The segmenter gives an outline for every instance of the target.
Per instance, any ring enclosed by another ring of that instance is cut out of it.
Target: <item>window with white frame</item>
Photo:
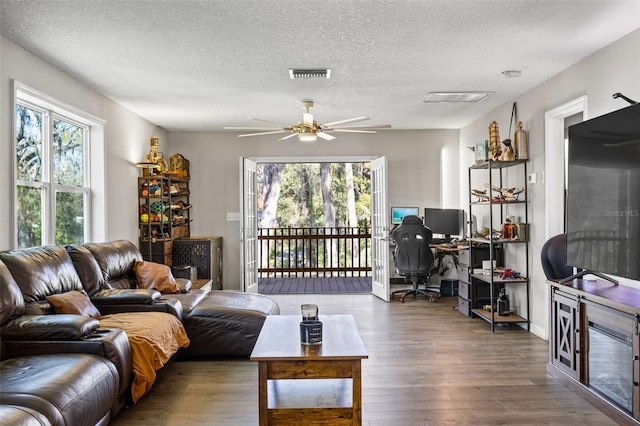
[[[75,244],[87,241],[91,232],[91,197],[89,149],[92,122],[73,109],[66,110],[64,105],[45,96],[36,96],[33,91],[17,89],[16,93],[15,112],[15,189],[16,211],[15,230],[17,247],[22,248],[48,244]]]

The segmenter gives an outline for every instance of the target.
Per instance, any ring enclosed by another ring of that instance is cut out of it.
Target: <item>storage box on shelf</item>
[[[495,329],[495,325],[512,323],[523,324],[529,329],[529,282],[528,237],[525,232],[528,222],[527,196],[526,192],[527,160],[517,160],[513,161],[485,161],[469,167],[469,187],[472,188],[472,172],[482,173],[489,182],[485,193],[481,190],[471,190],[469,197],[470,221],[474,221],[474,214],[478,215],[482,211],[489,219],[489,231],[485,238],[471,237],[470,256],[475,259],[474,251],[486,247],[486,267],[479,268],[475,267],[470,269],[471,298],[468,302],[471,306],[471,316],[477,316],[490,323],[492,333]],[[525,286],[523,300],[525,306],[520,306],[517,314],[511,312],[507,315],[498,315],[497,306],[499,290],[504,290],[508,295],[515,285]],[[514,271],[514,260],[507,256],[514,250],[522,250],[524,255],[524,267]],[[516,180],[521,183],[522,188],[504,188],[506,170],[510,170],[512,175],[518,175]],[[525,219],[520,223],[512,223],[507,220],[508,214],[515,214]],[[521,237],[517,234],[521,230]]]
[[[139,205],[139,237],[140,249],[144,259],[171,266],[173,245],[175,239],[190,236],[190,221],[189,183],[188,179],[171,178],[160,175],[138,177]]]
[[[441,290],[441,296],[457,296],[459,288],[459,280],[444,279],[446,280],[441,280],[440,284]]]
[[[472,270],[481,269],[483,260],[489,260],[489,246],[482,244],[474,247],[473,252],[468,248],[460,249],[458,253],[458,263],[457,267],[458,277],[458,311],[468,317],[472,317],[472,308],[476,306],[481,307],[490,300],[490,296],[487,285],[481,284],[479,285],[471,281]],[[502,261],[502,252],[500,247],[494,247],[494,252],[493,259]]]

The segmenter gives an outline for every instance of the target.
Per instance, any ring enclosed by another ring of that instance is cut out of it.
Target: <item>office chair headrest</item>
[[[402,225],[413,225],[418,224],[422,225],[423,223],[422,219],[418,216],[414,215],[408,215],[404,217],[402,221]]]

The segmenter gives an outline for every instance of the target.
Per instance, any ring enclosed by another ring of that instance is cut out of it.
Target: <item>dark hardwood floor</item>
[[[453,309],[456,298],[443,298],[432,304],[422,297],[415,299],[410,298],[403,304],[397,299],[387,304],[370,294],[322,295],[303,294],[299,295],[270,295],[280,304],[282,314],[300,314],[300,303],[318,303],[320,314],[350,314],[354,316],[369,356],[362,364],[363,408],[363,424],[373,426],[438,425],[609,425],[617,424],[546,373],[548,354],[547,342],[515,326],[499,328],[492,334],[487,323],[479,319],[466,318]],[[160,372],[156,383],[148,395],[134,406],[124,410],[112,421],[111,425],[256,425],[258,418],[257,364],[244,359],[215,359],[172,362]]]

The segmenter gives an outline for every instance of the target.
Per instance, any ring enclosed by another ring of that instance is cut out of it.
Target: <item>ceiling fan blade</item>
[[[288,125],[284,124],[267,120],[256,118],[251,118],[251,120],[263,122],[268,123],[277,124],[282,126],[286,126]]]
[[[279,139],[280,140],[285,140],[291,138],[295,136],[297,136],[297,134],[296,133],[292,133],[289,135]]]
[[[374,134],[377,132],[374,130],[364,130],[350,129],[346,129],[341,128],[337,129],[333,129],[329,131],[336,132],[342,132],[355,133],[370,134]]]
[[[281,128],[271,127],[241,127],[231,126],[227,126],[223,128],[226,130],[256,130],[261,131],[278,130],[282,130]]]
[[[382,124],[380,125],[375,125],[355,126],[351,126],[337,127],[339,128],[333,127],[333,129],[374,129],[372,128],[378,129],[387,128],[391,128],[391,124]]]
[[[312,127],[314,122],[313,115],[310,113],[303,113],[303,123],[305,126]]]
[[[343,120],[327,123],[322,124],[327,127],[331,127],[336,125],[350,123],[361,121],[369,120],[369,117],[364,116],[360,116],[362,117],[359,117]]]
[[[335,138],[335,137],[326,133],[322,132],[317,132],[317,136],[326,140],[334,140]]]
[[[271,131],[255,133],[245,134],[238,135],[238,137],[246,137],[262,135],[274,134],[285,133],[285,130],[278,130],[276,131]]]

